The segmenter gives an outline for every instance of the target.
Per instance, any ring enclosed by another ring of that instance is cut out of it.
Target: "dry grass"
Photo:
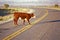
[[[13,18],[13,14],[9,15],[8,15],[1,17],[0,16],[0,21],[5,21],[10,19]]]

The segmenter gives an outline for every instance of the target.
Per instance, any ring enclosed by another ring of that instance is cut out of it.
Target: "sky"
[[[60,0],[0,0],[0,5],[6,4],[15,5],[49,5],[60,4]]]

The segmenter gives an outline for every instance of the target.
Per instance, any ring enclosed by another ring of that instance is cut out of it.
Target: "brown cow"
[[[14,12],[14,24],[17,25],[18,25],[17,22],[19,18],[23,19],[23,25],[25,22],[25,18],[27,20],[30,25],[30,23],[29,19],[32,17],[35,17],[33,13],[30,14],[21,12]]]

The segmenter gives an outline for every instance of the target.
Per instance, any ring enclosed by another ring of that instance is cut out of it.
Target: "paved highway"
[[[33,19],[34,18],[30,19],[31,23],[31,25],[28,25],[27,20],[24,26],[22,23],[22,20],[19,20],[18,23],[19,25],[15,27],[13,24],[13,21],[7,22],[9,23],[1,24],[0,27],[0,40],[60,40],[60,10],[49,9],[43,8],[31,8],[35,10],[35,13],[33,13],[37,16],[35,17],[37,18]]]

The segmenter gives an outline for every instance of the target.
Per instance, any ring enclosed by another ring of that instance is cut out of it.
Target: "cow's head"
[[[35,13],[31,13],[31,17],[34,18],[35,18],[37,17],[33,14]]]

